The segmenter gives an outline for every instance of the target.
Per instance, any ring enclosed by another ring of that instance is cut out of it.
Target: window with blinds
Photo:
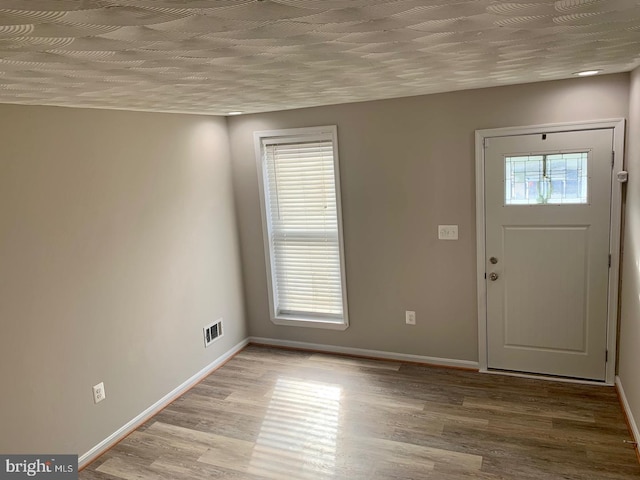
[[[335,127],[317,128],[255,133],[262,194],[262,209],[270,295],[271,317],[275,323],[338,328],[346,328],[347,323],[340,207],[339,176]]]

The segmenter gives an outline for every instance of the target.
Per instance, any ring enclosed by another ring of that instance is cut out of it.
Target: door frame
[[[493,137],[564,132],[599,129],[613,129],[613,169],[611,190],[612,194],[610,231],[611,263],[609,275],[607,333],[607,343],[608,359],[606,366],[605,384],[614,386],[617,351],[618,291],[619,284],[622,195],[622,185],[617,179],[616,174],[623,170],[624,154],[625,119],[621,118],[611,119],[536,125],[475,130],[476,221],[477,277],[478,336],[479,371],[489,373],[488,365],[487,308],[485,269],[486,248],[485,215],[485,141]]]

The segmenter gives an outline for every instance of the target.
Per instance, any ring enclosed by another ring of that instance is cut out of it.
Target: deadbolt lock
[[[491,264],[496,264],[498,263],[498,259],[495,257],[490,257],[490,259],[489,260]]]

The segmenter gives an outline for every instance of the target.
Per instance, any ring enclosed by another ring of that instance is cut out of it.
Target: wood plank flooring
[[[614,388],[560,383],[401,363],[350,358],[339,356],[250,346],[79,473],[82,480],[126,479],[193,480],[211,479],[250,480],[369,480],[373,479],[502,480],[617,480],[640,479],[640,468],[633,448],[623,440],[631,440]]]

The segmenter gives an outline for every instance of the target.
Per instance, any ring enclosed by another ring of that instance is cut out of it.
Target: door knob
[[[496,281],[499,277],[499,275],[497,273],[493,272],[489,274],[489,279],[492,281]]]

